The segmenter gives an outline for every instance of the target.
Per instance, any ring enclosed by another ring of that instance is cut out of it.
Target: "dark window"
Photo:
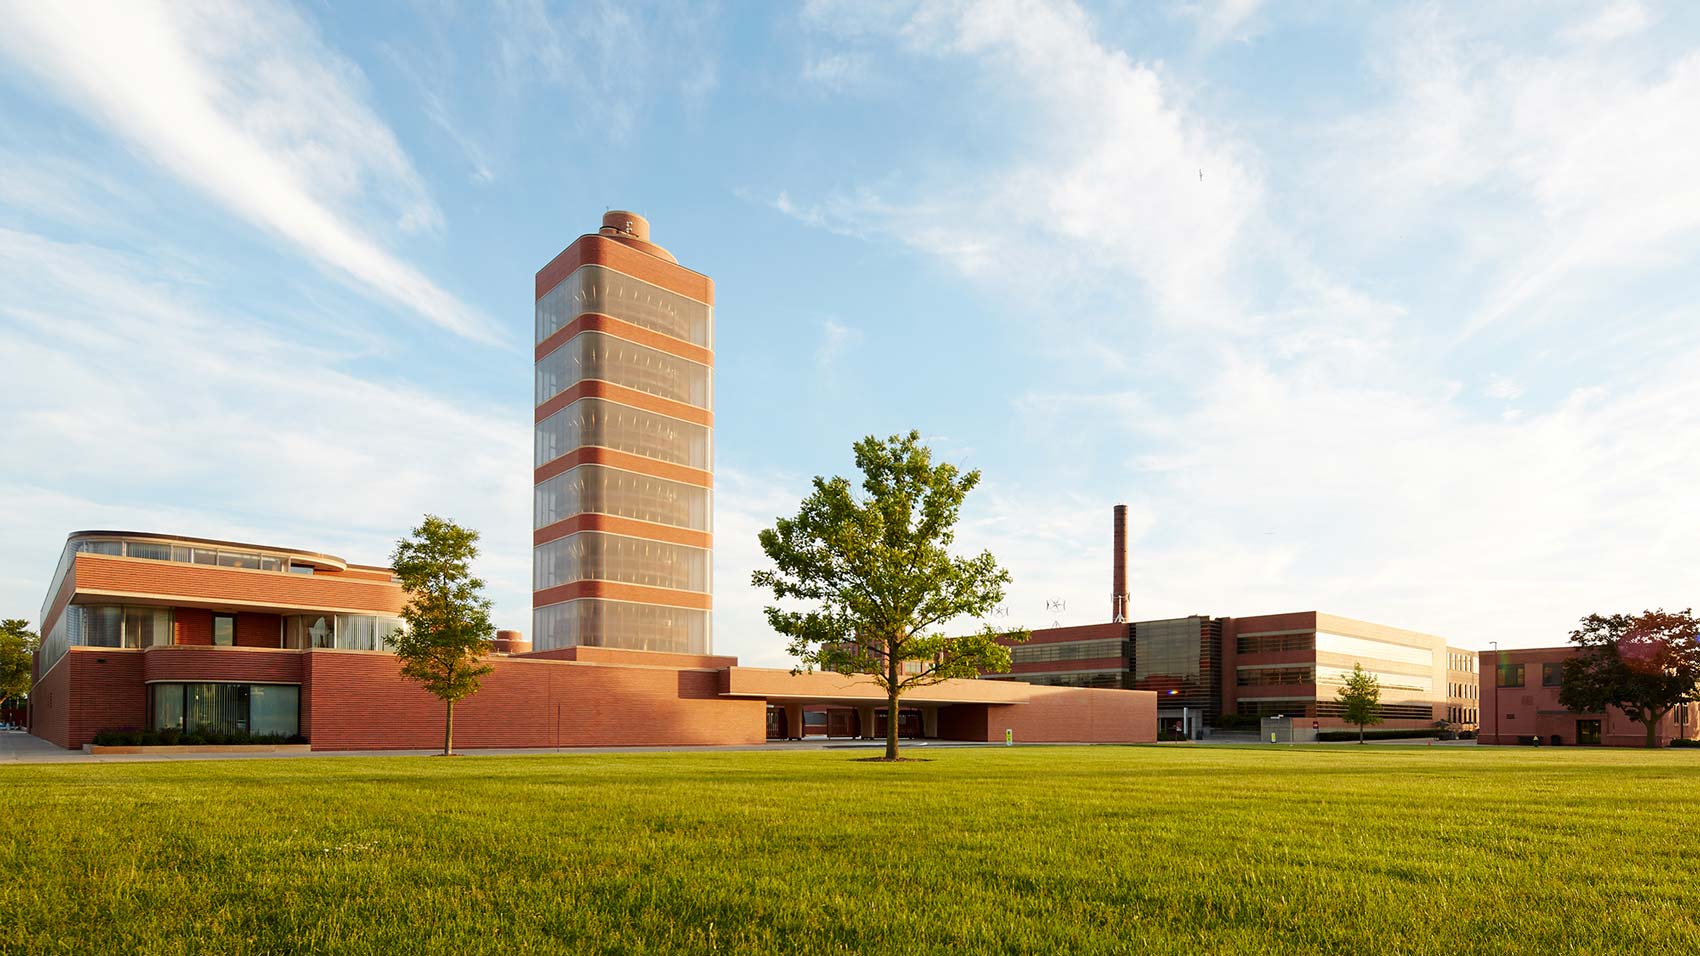
[[[1513,664],[1506,664],[1502,663],[1497,666],[1497,687],[1524,687],[1525,675],[1525,665],[1521,663]]]
[[[1288,651],[1300,651],[1313,650],[1315,645],[1314,633],[1300,633],[1296,634],[1243,636],[1236,639],[1236,649],[1238,654],[1255,654]]]
[[[1542,685],[1547,687],[1560,686],[1562,682],[1563,667],[1562,663],[1546,662],[1542,664]]]
[[[1430,720],[1434,719],[1434,711],[1432,705],[1419,703],[1391,703],[1381,705],[1381,714],[1384,718],[1395,719]],[[1315,706],[1316,717],[1344,717],[1344,706],[1336,700],[1319,700]]]
[[[235,615],[225,614],[214,614],[212,618],[212,641],[215,646],[234,646]]]

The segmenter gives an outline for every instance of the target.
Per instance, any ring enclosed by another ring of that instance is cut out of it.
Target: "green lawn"
[[[457,758],[336,758],[0,767],[0,952],[597,952],[916,953],[920,952],[1681,953],[1700,947],[1700,751],[1331,746],[1315,748],[1100,747],[930,750],[927,762],[883,766],[842,751]]]

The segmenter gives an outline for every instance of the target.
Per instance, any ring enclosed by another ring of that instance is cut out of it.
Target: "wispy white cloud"
[[[859,344],[863,337],[861,330],[845,324],[834,318],[828,317],[820,321],[821,338],[815,353],[816,368],[824,373],[833,371],[839,363],[845,352]]]
[[[1395,13],[1365,55],[1382,65],[1392,104],[1343,114],[1318,146],[1299,157],[1323,172],[1277,195],[1258,172],[1272,160],[1237,128],[1204,115],[1185,96],[1186,83],[1103,43],[1075,5],[987,1],[874,14],[853,8],[826,31],[863,40],[879,31],[912,54],[961,60],[1001,102],[996,114],[1030,150],[963,168],[923,189],[864,183],[809,202],[785,193],[775,205],[806,224],[872,240],[895,236],[997,288],[1021,262],[1046,261],[1049,293],[1068,282],[1082,301],[1117,301],[1133,276],[1146,294],[1120,311],[1124,331],[1144,333],[1116,379],[1086,376],[1081,387],[1020,392],[1011,405],[1025,454],[1045,461],[1027,485],[994,479],[969,513],[973,541],[989,544],[1017,573],[1012,603],[1033,622],[1053,595],[1087,611],[1063,623],[1102,620],[1107,596],[1107,506],[1128,499],[1143,517],[1135,547],[1139,614],[1248,614],[1316,607],[1441,633],[1471,645],[1557,643],[1577,616],[1602,608],[1681,604],[1700,582],[1684,552],[1700,521],[1680,507],[1682,475],[1700,472],[1700,412],[1691,369],[1700,351],[1671,324],[1599,328],[1596,347],[1649,355],[1626,376],[1602,366],[1591,380],[1525,389],[1551,355],[1549,340],[1519,365],[1519,382],[1497,376],[1467,394],[1454,363],[1477,360],[1453,335],[1512,315],[1529,324],[1573,292],[1619,299],[1631,310],[1642,279],[1692,261],[1700,182],[1684,170],[1700,144],[1670,121],[1700,99],[1700,60],[1635,52],[1518,52],[1441,8]],[[1344,281],[1403,235],[1450,244],[1420,269],[1462,278],[1446,298]],[[1188,174],[1228,180],[1199,193],[1181,191],[1173,173],[1190,156]],[[1081,351],[1095,351],[1048,311],[1036,321]],[[1550,393],[1560,398],[1524,408],[1480,408],[1481,393],[1507,403]]]
[[[8,3],[0,48],[68,100],[144,155],[243,219],[290,242],[327,271],[452,332],[489,343],[502,340],[492,323],[397,256],[357,222],[368,196],[381,198],[399,233],[441,230],[441,215],[391,131],[364,103],[361,74],[353,65],[325,47],[309,24],[290,9],[262,4],[241,8],[199,3],[163,4],[141,0],[119,5]]]
[[[1181,13],[1196,20],[1198,24],[1198,42],[1205,48],[1215,47],[1227,41],[1247,39],[1254,21],[1265,0],[1205,0],[1205,2],[1183,4],[1178,8]]]
[[[988,0],[976,3],[926,5],[879,18],[862,6],[815,5],[811,20],[829,30],[866,35],[879,29],[914,56],[964,61],[980,71],[982,83],[1006,105],[997,115],[1021,136],[1019,150],[966,178],[956,169],[879,188],[871,185],[808,203],[782,196],[778,208],[808,222],[851,234],[882,234],[944,258],[969,275],[1017,277],[1042,243],[1054,268],[1108,271],[1143,283],[1166,316],[1193,321],[1222,316],[1225,271],[1245,225],[1261,207],[1261,177],[1236,139],[1183,107],[1181,94],[1156,67],[1098,42],[1088,18],[1074,3]]]
[[[1620,0],[1601,9],[1592,18],[1568,26],[1559,33],[1562,39],[1572,42],[1607,42],[1621,39],[1640,33],[1656,22],[1656,16],[1640,0]]]
[[[10,470],[4,482],[7,501],[32,502],[28,515],[9,511],[8,538],[49,569],[66,532],[101,522],[120,527],[265,541],[341,553],[352,560],[376,563],[425,511],[443,512],[485,532],[485,572],[505,623],[529,627],[529,434],[524,410],[453,400],[422,387],[372,377],[331,337],[313,344],[295,341],[263,318],[211,307],[200,295],[206,278],[161,272],[150,261],[94,245],[61,243],[30,233],[0,229],[0,354],[7,355],[7,374],[0,378],[0,442],[29,467]],[[9,605],[34,608],[41,595],[7,593]],[[195,504],[172,504],[186,489],[194,489]]]
[[[631,135],[658,97],[676,92],[697,107],[720,85],[720,68],[714,27],[719,15],[718,4],[672,0],[641,7],[609,0],[554,5],[546,0],[503,0],[495,6],[489,27],[495,31],[495,63],[510,97],[538,87],[565,90],[582,126],[603,140],[619,143]]]
[[[1488,382],[1484,390],[1485,394],[1489,397],[1506,401],[1513,401],[1522,396],[1524,389],[1512,380],[1503,376],[1493,376]]]
[[[811,57],[804,63],[800,76],[804,83],[824,88],[836,92],[842,92],[865,83],[869,79],[870,62],[867,55],[854,52],[832,52]]]
[[[1457,235],[1457,240],[1493,278],[1492,287],[1462,325],[1466,335],[1511,318],[1574,314],[1602,284],[1670,265],[1672,255],[1690,255],[1676,240],[1700,234],[1700,179],[1693,175],[1693,157],[1700,154],[1700,128],[1674,121],[1700,102],[1700,53],[1658,57],[1640,49],[1522,49],[1504,38],[1472,34],[1469,21],[1434,7],[1392,17],[1378,56],[1391,98],[1387,106],[1341,120],[1326,148],[1336,159],[1322,167],[1329,187],[1318,196],[1343,224],[1364,223],[1384,235],[1424,232]],[[1633,22],[1633,5],[1607,11],[1612,23]]]

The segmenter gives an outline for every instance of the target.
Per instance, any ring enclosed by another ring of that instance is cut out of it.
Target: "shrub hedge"
[[[1362,739],[1369,740],[1415,739],[1426,738],[1440,738],[1441,731],[1431,728],[1424,729],[1405,729],[1365,730]],[[1318,731],[1317,739],[1324,742],[1355,741],[1359,739],[1359,732],[1355,729],[1350,730]]]
[[[209,726],[203,725],[187,733],[175,727],[158,730],[138,730],[131,728],[100,730],[93,736],[92,744],[99,746],[169,746],[279,744],[306,744],[308,739],[300,735],[268,734],[253,734],[245,732],[225,732]]]

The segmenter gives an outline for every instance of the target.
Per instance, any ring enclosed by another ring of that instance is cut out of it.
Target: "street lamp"
[[[1493,703],[1495,716],[1493,724],[1495,743],[1499,743],[1497,730],[1498,720],[1498,680],[1500,663],[1498,659],[1498,641],[1489,641],[1493,651],[1495,665],[1493,687]]]

